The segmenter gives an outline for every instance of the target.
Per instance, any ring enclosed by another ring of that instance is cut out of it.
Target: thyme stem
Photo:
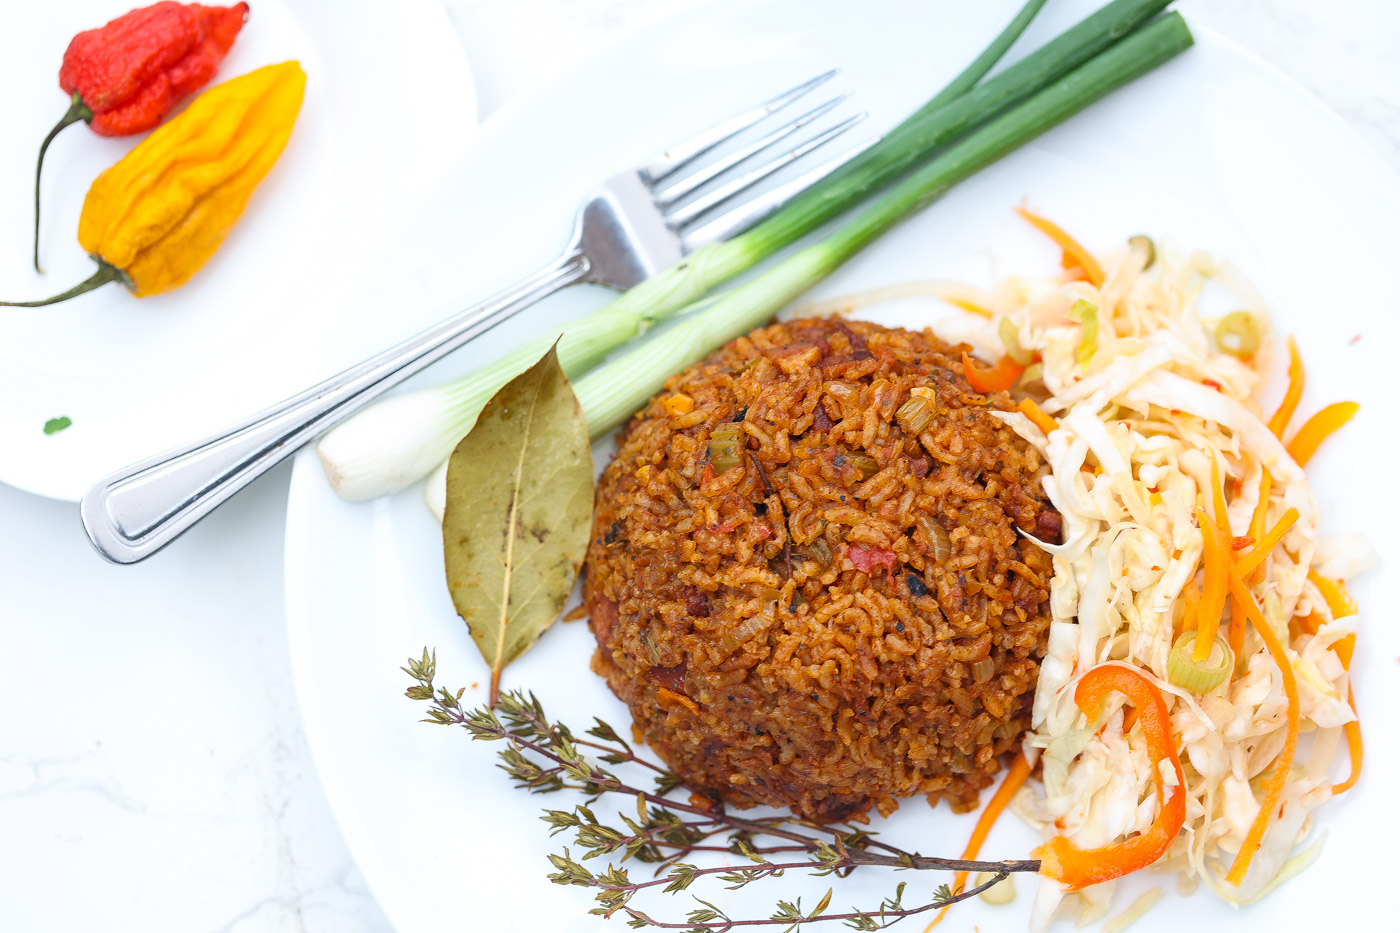
[[[506,742],[500,765],[522,788],[538,793],[576,789],[589,799],[571,810],[546,810],[542,818],[558,832],[572,830],[585,853],[576,861],[568,851],[548,856],[556,871],[548,876],[555,883],[591,888],[598,905],[590,912],[605,917],[624,912],[631,926],[719,933],[750,927],[797,928],[800,924],[839,920],[859,931],[880,931],[902,918],[942,908],[976,895],[1016,872],[1038,872],[1039,860],[985,861],[924,856],[875,839],[872,833],[846,824],[823,824],[789,815],[744,818],[732,815],[719,804],[707,805],[673,797],[685,784],[672,772],[637,755],[628,743],[601,719],[588,733],[593,739],[577,738],[565,725],[549,720],[535,696],[516,692],[502,694],[498,709],[464,710],[458,701],[461,694],[434,687],[435,659],[425,650],[421,660],[411,660],[404,670],[418,682],[406,692],[411,699],[430,701],[427,722],[465,727],[475,739]],[[925,904],[906,907],[902,902],[904,883],[876,909],[826,913],[834,888],[808,913],[796,902],[779,901],[777,911],[768,918],[734,919],[712,903],[700,899],[685,921],[658,920],[630,902],[636,896],[659,888],[668,895],[684,891],[697,881],[713,878],[732,890],[797,869],[819,876],[845,877],[860,867],[902,870],[984,872],[993,876],[986,883],[961,891],[940,885]],[[653,772],[656,789],[638,788],[585,757],[584,748],[601,752],[604,763],[641,765]],[[636,818],[617,813],[626,830],[602,823],[588,805],[608,795],[626,796],[636,806]],[[589,870],[583,863],[602,854],[657,864],[652,879],[633,881],[624,866],[609,863],[602,871]],[[728,853],[746,857],[748,864],[698,867],[682,860],[694,852]],[[728,846],[706,842],[720,834],[728,834]],[[774,840],[774,844],[754,845],[757,836]],[[794,856],[782,862],[769,859],[781,854]]]
[[[943,908],[978,895],[1006,878],[1009,874],[1001,873],[986,882],[973,888],[958,892],[946,899],[940,899],[918,907],[883,910],[875,914],[860,911],[804,916],[800,922],[809,923],[858,920],[862,918],[873,919],[878,916],[881,921],[876,926],[863,928],[869,930],[885,929],[904,918]],[[643,919],[651,926],[662,929],[704,930],[713,933],[723,933],[737,927],[791,925],[794,920],[779,917],[745,920],[724,919],[716,921],[695,923],[691,922],[680,923],[659,921],[635,909],[625,908],[628,914],[637,919]]]

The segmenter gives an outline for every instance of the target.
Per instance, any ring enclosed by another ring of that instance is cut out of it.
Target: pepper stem
[[[46,299],[40,300],[17,302],[0,301],[0,306],[17,307],[40,307],[61,302],[85,293],[113,281],[120,281],[127,285],[128,279],[124,272],[117,267],[99,259],[97,271],[86,280],[64,292]]]
[[[73,92],[70,107],[58,124],[50,131],[41,144],[36,169],[35,197],[34,247],[33,258],[35,270],[43,274],[39,261],[40,186],[43,160],[47,149],[58,133],[68,126],[80,121],[89,122],[93,119],[93,113],[83,101],[78,93]]]

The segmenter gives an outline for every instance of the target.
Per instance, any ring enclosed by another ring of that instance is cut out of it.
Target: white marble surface
[[[101,563],[83,539],[74,507],[0,488],[0,929],[31,931],[125,930],[166,931],[387,931],[391,927],[365,888],[329,813],[304,741],[292,690],[282,620],[281,555],[287,472],[278,470],[156,560],[124,569]],[[1338,111],[1391,166],[1400,166],[1400,5],[1383,0],[1182,0],[1189,20],[1215,28],[1289,73]],[[476,65],[483,115],[619,30],[698,0],[444,0]]]

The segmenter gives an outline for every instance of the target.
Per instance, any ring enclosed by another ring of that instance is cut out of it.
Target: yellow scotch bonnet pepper
[[[37,307],[65,300],[117,280],[139,298],[179,288],[212,257],[245,209],[252,192],[278,159],[291,133],[303,99],[306,76],[298,62],[290,61],[262,68],[215,86],[197,98],[184,112],[155,131],[94,181],[85,199],[78,230],[79,243],[99,265],[96,274],[70,290],[42,301],[0,302],[0,306]]]

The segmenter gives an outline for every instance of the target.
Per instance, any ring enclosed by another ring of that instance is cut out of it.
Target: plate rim
[[[342,808],[349,805],[339,797],[343,792],[338,775],[329,774],[323,743],[307,726],[306,712],[311,692],[303,651],[310,651],[309,620],[300,610],[311,605],[303,589],[307,576],[299,562],[306,552],[301,544],[309,539],[308,511],[298,508],[300,483],[320,481],[323,475],[312,444],[294,455],[288,498],[284,539],[284,605],[294,688],[306,738],[318,777],[325,791],[332,814],[369,889],[392,924],[415,914],[403,912],[397,891],[386,898],[386,882],[375,871],[365,870],[365,864],[379,865],[380,860],[365,850],[372,848],[366,840],[351,841],[360,831],[346,826],[355,822]],[[1363,154],[1400,198],[1400,169],[1392,165],[1352,125],[1311,90],[1258,53],[1205,24],[1194,23],[1186,20],[1198,45],[1210,44],[1248,65],[1253,72],[1269,80],[1323,119],[1353,151]],[[614,49],[633,40],[638,35],[695,14],[694,7],[685,7],[665,16],[630,25],[548,79],[509,98],[480,124],[470,146],[457,161],[465,161],[476,147],[489,144],[510,120],[501,118],[531,106],[570,75],[587,69]],[[746,0],[726,0],[707,9],[711,15],[747,6]],[[416,494],[418,483],[395,495]],[[345,503],[360,507],[374,507],[369,503]],[[451,168],[442,174],[443,180],[454,173]]]

